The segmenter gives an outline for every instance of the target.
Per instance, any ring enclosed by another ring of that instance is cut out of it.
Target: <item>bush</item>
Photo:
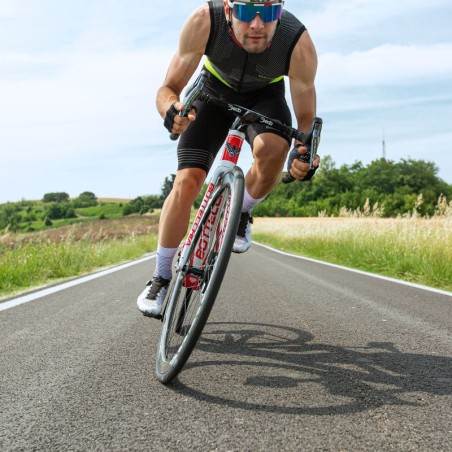
[[[70,198],[68,194],[64,192],[57,192],[53,193],[49,193],[45,194],[42,200],[45,203],[54,202],[58,203],[63,202],[68,202]]]
[[[96,206],[98,203],[97,198],[95,194],[91,192],[85,191],[79,195],[79,197],[74,200],[74,206],[77,208],[83,207]]]

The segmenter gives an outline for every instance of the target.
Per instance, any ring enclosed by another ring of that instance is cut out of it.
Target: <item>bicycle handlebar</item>
[[[208,77],[206,71],[203,70],[193,84],[187,90],[184,101],[183,100],[184,108],[179,112],[179,116],[186,117],[193,107],[194,102],[198,99],[205,85],[205,81],[206,81]],[[179,138],[180,134],[170,133],[170,139],[175,141]]]
[[[291,138],[299,141],[305,145],[308,149],[308,154],[301,154],[299,159],[309,164],[309,169],[314,169],[313,163],[317,154],[317,150],[319,145],[323,121],[320,117],[315,117],[309,132],[302,132],[275,119],[270,118],[257,112],[250,110],[238,105],[229,103],[203,92],[206,80],[208,79],[208,74],[206,70],[202,70],[199,76],[187,91],[183,102],[184,107],[179,113],[180,116],[187,116],[196,100],[216,105],[230,111],[240,119],[241,124],[264,124],[268,126],[284,133]],[[283,178],[283,182],[288,183],[293,181],[294,179],[289,173]],[[178,134],[171,133],[170,138],[175,141],[179,138]]]

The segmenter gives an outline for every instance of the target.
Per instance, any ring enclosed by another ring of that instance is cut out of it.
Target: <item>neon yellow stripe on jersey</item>
[[[214,76],[224,84],[230,88],[232,88],[232,86],[219,75],[208,58],[206,58],[204,65]],[[280,81],[284,79],[284,75],[282,75],[271,80],[269,83],[275,83]]]
[[[204,64],[206,68],[219,80],[224,84],[230,88],[232,88],[232,86],[223,79],[214,68],[209,59],[207,57]]]
[[[280,81],[284,79],[284,76],[281,76],[277,77],[270,81],[270,83],[275,83]]]

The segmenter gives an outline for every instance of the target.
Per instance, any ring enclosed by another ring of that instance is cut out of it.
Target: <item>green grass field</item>
[[[30,289],[67,278],[82,275],[98,269],[138,258],[156,249],[157,239],[158,217],[147,215],[114,219],[83,223],[26,234],[6,234],[0,238],[0,297],[6,297]]]
[[[445,290],[452,292],[452,218],[445,217],[429,219],[329,218],[256,218],[253,227],[253,239],[281,250],[345,266],[388,276]],[[157,245],[158,215],[146,215],[109,219],[76,224],[27,234],[6,234],[0,237],[0,297],[4,298],[42,285],[91,272],[100,268],[135,259],[155,250]]]

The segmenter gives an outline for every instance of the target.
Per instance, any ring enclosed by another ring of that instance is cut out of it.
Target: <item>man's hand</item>
[[[169,108],[166,113],[164,121],[164,125],[169,132],[179,135],[183,133],[187,128],[191,121],[194,121],[196,118],[196,109],[193,107],[188,114],[187,117],[180,116],[179,113],[185,106],[180,102],[174,102]]]
[[[291,151],[289,155],[288,162],[288,171],[293,178],[300,181],[305,181],[310,180],[315,173],[320,163],[320,157],[317,155],[315,158],[313,163],[314,169],[310,170],[309,167],[309,151],[304,145],[298,144]],[[304,161],[300,161],[298,157],[302,155]]]

